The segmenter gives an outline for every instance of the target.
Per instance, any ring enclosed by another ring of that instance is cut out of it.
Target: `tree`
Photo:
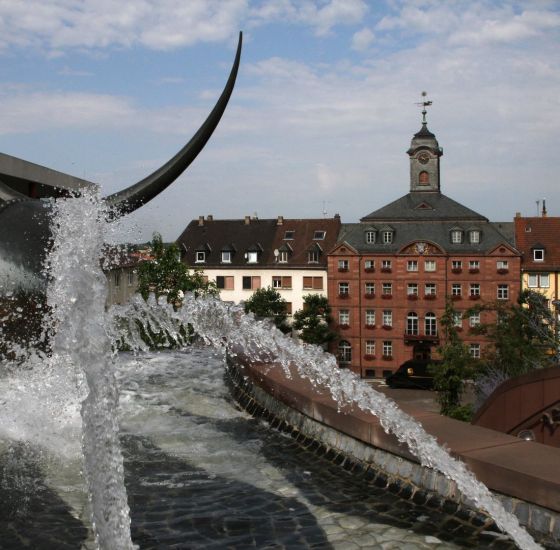
[[[303,341],[311,344],[322,345],[329,343],[336,337],[336,333],[330,330],[329,326],[332,321],[331,310],[327,298],[317,294],[309,294],[304,297],[304,305],[303,309],[296,312],[294,316],[293,328],[300,331],[300,337]]]
[[[278,328],[284,332],[288,332],[290,328],[287,323],[287,307],[286,302],[276,290],[271,287],[257,289],[249,299],[245,301],[245,312],[250,312],[254,313],[256,317],[267,318],[271,319]]]
[[[439,319],[443,335],[443,343],[438,349],[442,363],[430,365],[430,369],[434,377],[434,389],[438,392],[437,397],[441,414],[462,420],[469,420],[472,413],[470,406],[461,406],[461,400],[464,390],[464,381],[472,377],[475,371],[475,362],[471,356],[467,347],[460,339],[455,324],[455,320],[457,313],[453,307],[452,301],[448,299],[443,316]]]
[[[138,271],[139,284],[138,291],[146,300],[151,292],[157,297],[166,296],[167,302],[176,305],[180,305],[185,292],[192,292],[196,295],[214,295],[218,292],[215,283],[206,281],[201,270],[196,269],[191,272],[185,264],[181,262],[179,249],[176,244],[165,245],[160,234],[154,233],[153,238],[150,244],[152,250],[153,260],[147,261],[140,264]]]

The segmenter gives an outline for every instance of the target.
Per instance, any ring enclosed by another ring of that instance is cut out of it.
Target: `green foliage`
[[[168,302],[177,306],[181,304],[184,292],[192,292],[196,295],[216,295],[218,291],[214,283],[205,281],[202,271],[194,269],[192,273],[181,260],[178,246],[174,243],[168,246],[164,245],[161,235],[154,233],[153,238],[150,244],[154,259],[140,264],[138,271],[139,284],[138,291],[146,300],[150,293],[154,293],[156,297],[165,296]]]
[[[278,328],[284,332],[287,332],[291,329],[287,323],[287,317],[286,302],[276,290],[271,287],[257,289],[249,299],[245,301],[245,312],[252,312],[258,318],[270,318]]]
[[[452,418],[466,422],[471,422],[474,414],[474,409],[471,404],[462,405],[456,406],[450,409],[447,415]]]
[[[490,344],[485,350],[483,362],[486,369],[491,369],[503,372],[508,378],[522,374],[534,369],[550,366],[553,358],[551,351],[556,350],[558,343],[555,337],[555,327],[553,314],[548,307],[544,296],[533,291],[526,290],[520,293],[517,303],[513,304],[497,302],[484,305],[477,309],[483,311],[489,311],[495,314],[496,322],[481,324],[477,330],[488,338]]]
[[[430,371],[434,377],[434,389],[438,392],[437,397],[441,414],[457,418],[465,414],[461,406],[461,399],[464,389],[464,380],[473,376],[475,369],[475,363],[470,355],[467,346],[463,344],[458,335],[454,322],[455,312],[452,302],[448,299],[444,313],[440,320],[440,324],[443,335],[443,344],[438,348],[438,352],[441,356],[441,364],[430,365]]]
[[[300,331],[300,337],[303,341],[311,344],[322,345],[329,343],[336,337],[336,333],[330,330],[329,326],[332,321],[331,308],[326,297],[315,294],[309,294],[304,297],[304,305],[303,309],[296,312],[294,316],[293,328]]]

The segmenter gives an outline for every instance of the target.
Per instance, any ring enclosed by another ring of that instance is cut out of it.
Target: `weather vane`
[[[415,104],[422,107],[423,107],[422,113],[423,117],[422,123],[425,124],[427,123],[426,118],[427,110],[426,112],[426,107],[431,106],[433,102],[429,100],[427,100],[427,93],[426,91],[422,91],[421,96],[422,101]]]

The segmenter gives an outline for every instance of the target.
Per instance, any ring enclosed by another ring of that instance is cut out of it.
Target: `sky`
[[[545,198],[549,215],[560,216],[560,149],[560,5],[559,1],[423,0],[83,0],[0,0],[0,151],[95,182],[104,196],[137,182],[172,157],[196,131],[218,99],[232,66],[239,30],[244,32],[243,52],[236,86],[221,123],[198,158],[173,185],[118,226],[115,239],[142,243],[158,230],[165,240],[175,240],[190,221],[202,215],[231,219],[249,215],[263,218],[318,218],[340,214],[343,222],[353,222],[409,191],[409,159],[406,153],[413,135],[421,126],[421,92],[434,103],[428,109],[428,126],[445,152],[441,160],[441,192],[495,221],[511,221],[517,212],[533,217]]]

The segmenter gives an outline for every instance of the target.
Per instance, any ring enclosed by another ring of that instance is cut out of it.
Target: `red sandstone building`
[[[434,134],[429,131],[424,120],[421,130],[414,135],[408,154],[410,158],[410,193],[363,217],[359,223],[342,224],[338,242],[328,257],[328,295],[340,336],[332,351],[337,353],[340,365],[351,369],[366,378],[387,376],[409,359],[435,359],[440,341],[439,321],[444,311],[447,296],[453,300],[457,314],[456,325],[474,358],[484,353],[484,338],[469,329],[480,323],[489,322],[491,313],[466,315],[474,304],[516,299],[520,290],[520,254],[513,246],[513,223],[495,223],[444,195],[440,189],[440,159],[443,154]]]

